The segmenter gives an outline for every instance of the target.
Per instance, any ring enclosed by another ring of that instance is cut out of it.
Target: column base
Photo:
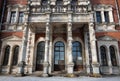
[[[88,75],[91,77],[102,77],[102,75],[95,73],[91,74]]]
[[[45,77],[49,77],[49,75],[44,73],[43,74],[42,76]]]
[[[75,77],[75,74],[71,73],[69,73],[64,76],[66,77],[72,77],[70,78]]]
[[[14,76],[18,77],[22,77],[26,75],[24,74],[18,73]]]
[[[69,63],[67,69],[67,73],[69,74],[73,74],[73,71],[74,63]]]
[[[100,66],[99,63],[92,63],[92,67],[93,71],[90,75],[92,77],[101,77],[99,67]]]

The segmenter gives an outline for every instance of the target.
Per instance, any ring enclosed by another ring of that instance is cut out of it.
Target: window
[[[113,66],[117,66],[116,56],[114,47],[112,46],[109,47],[110,50],[111,62]]]
[[[55,64],[60,64],[60,61],[63,60],[64,60],[64,51],[65,47],[64,49],[64,43],[59,41],[60,42],[56,42],[54,48],[54,55],[55,53],[54,58]]]
[[[109,22],[109,16],[108,11],[106,11],[104,12],[105,22]]]
[[[77,5],[77,0],[71,0],[71,5]]]
[[[107,61],[106,52],[106,48],[103,46],[100,47],[101,56],[101,60],[102,66],[107,66],[108,65]]]
[[[74,43],[73,41],[72,48],[73,61],[76,65],[78,60],[80,60],[78,61],[82,60],[82,46],[80,42],[76,41]]]
[[[11,12],[10,23],[15,23],[16,13],[17,12]]]
[[[10,46],[6,46],[4,56],[3,62],[3,66],[6,66],[8,63],[10,51]]]
[[[44,56],[45,48],[45,42],[43,41],[41,42],[39,42],[37,46],[37,51],[36,64],[42,64],[44,60]]]
[[[18,61],[19,48],[19,46],[16,46],[14,49],[13,55],[13,59],[12,64],[13,66],[17,65]]]
[[[57,0],[56,3],[56,5],[62,5],[63,4],[63,0]]]
[[[19,13],[19,18],[18,23],[23,23],[24,19],[24,13],[22,12]]]
[[[48,2],[47,4],[48,0],[42,0],[41,5],[43,6],[48,4]]]
[[[100,11],[96,11],[96,21],[100,23],[102,22],[101,13]]]

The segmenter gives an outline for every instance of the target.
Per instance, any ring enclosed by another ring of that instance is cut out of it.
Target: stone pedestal
[[[49,66],[48,62],[44,62],[43,64],[44,68],[43,71],[43,75],[41,76],[45,77],[48,77],[49,76],[48,73],[48,66]]]
[[[74,63],[69,63],[67,66],[67,68],[68,74],[72,74],[73,72]]]

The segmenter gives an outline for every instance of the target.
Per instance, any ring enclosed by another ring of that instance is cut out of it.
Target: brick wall
[[[7,4],[12,4],[10,5],[17,4],[26,5],[27,4],[27,0],[7,0]]]

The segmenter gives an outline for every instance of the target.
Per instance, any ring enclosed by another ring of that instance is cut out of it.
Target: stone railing
[[[88,9],[88,6],[86,5],[76,5],[68,7],[67,5],[55,6],[57,5],[49,5],[51,6],[45,5],[47,6],[32,6],[31,8],[31,12],[34,13],[44,13],[48,11],[52,13],[66,13],[68,11],[72,11],[74,13],[87,13]]]

